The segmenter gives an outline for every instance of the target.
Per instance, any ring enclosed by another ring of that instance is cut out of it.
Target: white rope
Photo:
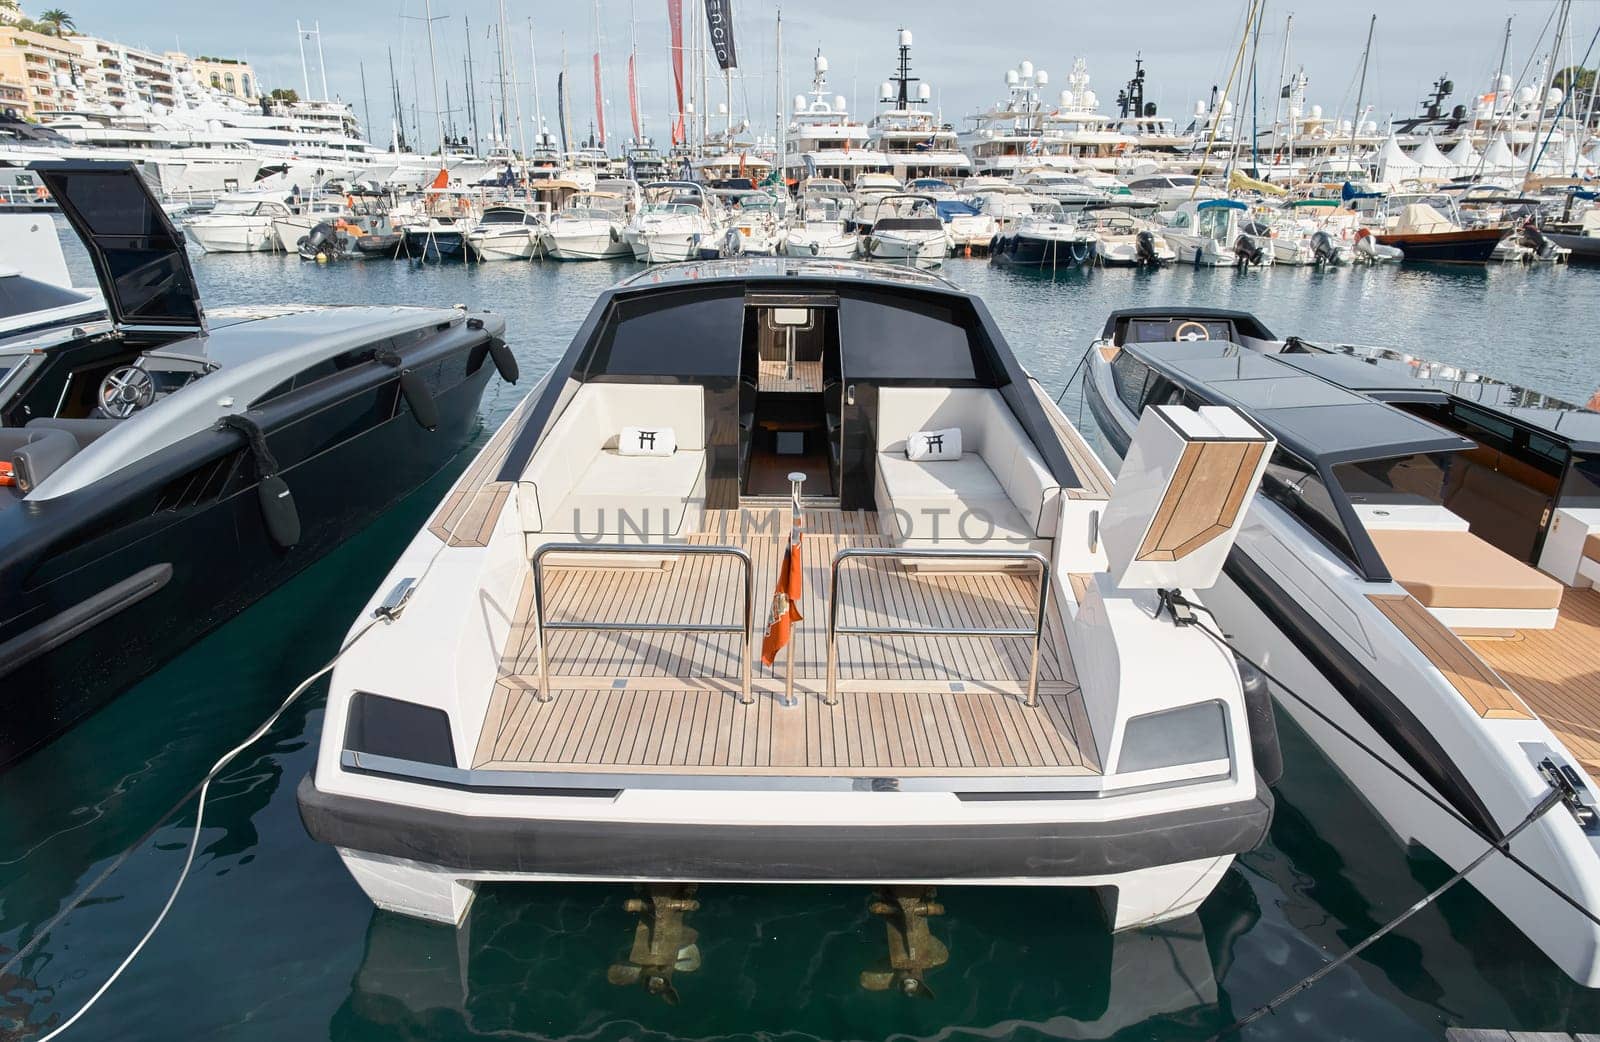
[[[205,776],[199,791],[195,821],[182,869],[157,917],[130,952],[88,1000],[66,1021],[41,1038],[38,1042],[51,1042],[67,1031],[96,1004],[138,956],[163,923],[174,904],[190,872],[197,852],[204,820],[204,813],[210,784],[231,761],[262,737],[311,685],[331,671],[344,655],[378,623],[388,621],[386,617],[379,617],[369,621],[352,636],[327,663],[297,685],[271,715],[244,740],[217,760]]]

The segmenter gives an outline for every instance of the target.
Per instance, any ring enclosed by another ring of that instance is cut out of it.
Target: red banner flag
[[[682,0],[667,0],[670,32],[670,46],[676,97],[676,118],[672,132],[672,143],[676,145],[684,144],[687,139],[684,121],[683,22]]]
[[[597,50],[593,56],[596,114],[598,133],[598,142],[600,146],[604,147],[606,139],[604,116],[600,55]]]
[[[630,53],[628,60],[628,91],[634,140],[637,142],[642,140],[642,134],[638,106],[635,64],[635,55]]]

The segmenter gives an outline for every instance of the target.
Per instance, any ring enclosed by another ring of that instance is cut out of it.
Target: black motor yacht
[[[39,163],[35,168],[88,250],[109,312],[108,319],[55,326],[0,342],[0,743],[0,768],[19,760],[348,538],[449,463],[476,430],[479,400],[494,370],[514,381],[517,367],[504,343],[502,318],[444,308],[278,306],[204,313],[181,236],[130,163],[76,162]]]

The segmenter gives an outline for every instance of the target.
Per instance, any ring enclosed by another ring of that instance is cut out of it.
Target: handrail
[[[741,548],[721,545],[687,544],[632,544],[548,543],[537,548],[532,557],[534,611],[539,660],[540,684],[537,699],[543,703],[551,700],[546,634],[547,630],[618,631],[738,632],[741,636],[742,685],[740,701],[746,705],[753,704],[751,651],[753,643],[754,578],[750,554]],[[543,589],[543,559],[550,553],[596,553],[662,556],[687,556],[718,555],[734,557],[741,563],[744,574],[744,623],[670,623],[583,621],[545,622]]]
[[[967,560],[1006,560],[1036,563],[1039,568],[1039,590],[1035,623],[1032,628],[974,628],[964,627],[921,629],[918,634],[961,637],[1031,637],[1033,642],[1030,670],[1025,701],[1028,708],[1037,707],[1037,683],[1042,633],[1046,622],[1050,587],[1050,563],[1042,554],[1032,550],[1018,551],[986,549],[956,550],[924,548],[850,547],[839,550],[832,559],[827,638],[826,705],[837,705],[837,667],[836,639],[838,635],[896,635],[904,631],[895,628],[838,625],[840,567],[846,559],[862,557],[873,558]]]

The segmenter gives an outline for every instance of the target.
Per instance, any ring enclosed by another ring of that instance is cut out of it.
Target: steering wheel
[[[1199,341],[1206,341],[1210,339],[1209,330],[1200,322],[1191,320],[1185,322],[1178,326],[1173,335],[1173,340],[1190,342]]]
[[[98,390],[98,399],[101,410],[110,418],[125,419],[136,411],[150,405],[155,396],[155,382],[148,372],[136,365],[126,365],[113,370],[102,380]]]

